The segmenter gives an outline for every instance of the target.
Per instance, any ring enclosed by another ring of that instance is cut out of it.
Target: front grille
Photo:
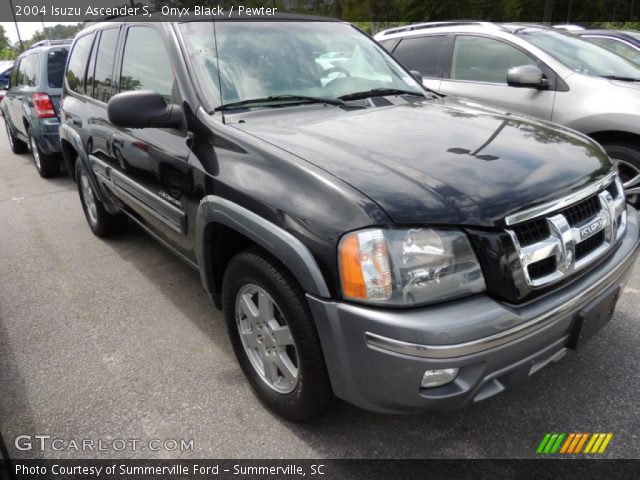
[[[600,231],[600,232],[585,240],[576,245],[575,254],[577,260],[582,259],[602,245],[605,241],[605,235],[604,231]]]
[[[545,219],[540,219],[528,222],[527,222],[513,228],[517,236],[521,246],[526,246],[534,244],[548,237],[550,234],[548,223]]]
[[[569,196],[508,217],[504,221],[510,226],[507,231],[513,240],[524,277],[516,282],[525,282],[520,287],[529,289],[543,287],[556,282],[581,269],[602,256],[616,243],[621,239],[626,230],[626,213],[625,200],[621,182],[615,174],[611,174],[605,178]]]
[[[534,263],[528,266],[528,272],[531,279],[538,279],[551,274],[555,272],[557,268],[557,262],[555,257],[550,257],[543,260]]]
[[[601,209],[600,201],[598,195],[594,195],[587,199],[561,211],[559,213],[564,215],[571,226],[575,226],[582,222],[595,216]]]

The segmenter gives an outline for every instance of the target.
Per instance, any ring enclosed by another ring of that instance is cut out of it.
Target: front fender
[[[324,298],[330,297],[329,290],[317,262],[307,247],[298,239],[283,229],[260,216],[235,203],[217,196],[211,195],[203,197],[198,208],[196,223],[196,253],[203,285],[208,292],[214,291],[212,251],[209,245],[205,245],[208,229],[215,228],[215,224],[221,224],[245,236],[274,256],[287,267],[307,293]]]

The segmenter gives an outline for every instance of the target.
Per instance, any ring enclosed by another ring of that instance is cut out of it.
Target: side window
[[[12,70],[11,77],[11,88],[16,87],[21,85],[21,75],[20,71],[22,60],[18,61],[17,61]]]
[[[65,63],[68,55],[68,48],[61,48],[59,49],[50,50],[47,55],[47,74],[49,86],[55,88],[60,88],[62,85]]]
[[[386,51],[391,52],[397,40],[395,39],[389,39],[385,40],[381,40],[377,42],[386,50]]]
[[[120,81],[120,91],[148,89],[156,92],[163,96],[168,104],[170,101],[174,78],[169,57],[165,49],[163,41],[159,33],[151,27],[139,26],[134,26],[128,29],[123,57]]]
[[[67,69],[66,77],[67,83],[69,89],[78,93],[83,93],[87,61],[91,48],[94,34],[84,36],[77,40],[72,50]]]
[[[23,76],[22,81],[24,86],[33,87],[37,85],[38,77],[39,58],[39,54],[37,53],[26,56],[21,63],[21,67],[24,63]]]
[[[95,70],[96,59],[99,42],[100,42],[101,32],[96,32],[95,36],[89,57],[84,88],[84,93],[89,96],[93,95],[94,78]]]
[[[443,35],[436,35],[434,36],[414,37],[404,38],[395,49],[393,54],[407,69],[419,71],[423,76],[436,77],[440,77],[439,64],[440,57],[444,47],[446,37]]]
[[[506,84],[508,70],[513,67],[527,65],[536,65],[535,60],[516,48],[503,42],[488,38],[476,36],[458,36],[455,41],[451,67],[451,79]]]
[[[113,68],[119,30],[116,28],[112,28],[103,31],[100,38],[95,65],[95,71],[93,89],[93,98],[106,103],[110,100],[111,95]],[[87,90],[88,95],[91,92]]]

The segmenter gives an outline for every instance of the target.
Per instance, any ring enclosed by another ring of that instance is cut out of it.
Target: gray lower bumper
[[[308,296],[310,306],[316,321],[334,391],[337,396],[363,408],[380,412],[405,413],[429,409],[456,409],[492,396],[522,381],[549,363],[563,358],[576,315],[595,297],[615,286],[624,287],[639,250],[638,214],[630,208],[627,234],[615,253],[593,270],[574,282],[524,306],[508,306],[484,295],[417,309],[382,309],[324,300]],[[424,370],[459,367],[461,371],[452,383],[438,388],[420,389],[420,383]]]

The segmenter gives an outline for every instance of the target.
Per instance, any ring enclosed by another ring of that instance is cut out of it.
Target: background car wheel
[[[640,147],[630,144],[608,144],[603,146],[617,169],[619,173],[627,195],[627,201],[636,207],[640,206]]]
[[[45,154],[41,151],[34,137],[33,137],[31,129],[28,130],[29,145],[29,149],[32,155],[34,163],[41,177],[47,178],[59,175],[60,171],[60,160],[58,157]]]
[[[292,421],[308,421],[323,415],[334,399],[316,328],[303,292],[296,280],[277,260],[258,250],[250,250],[234,256],[226,270],[223,283],[223,307],[233,347],[242,369],[261,401],[278,414]]]
[[[5,117],[4,121],[8,138],[9,144],[12,152],[16,154],[20,154],[28,152],[28,145],[13,135],[12,131],[7,119]]]
[[[94,234],[100,237],[106,237],[121,232],[126,228],[127,220],[124,214],[113,215],[106,211],[103,205],[94,194],[93,188],[86,172],[79,159],[75,166],[78,191],[80,196],[82,207],[90,227]]]

